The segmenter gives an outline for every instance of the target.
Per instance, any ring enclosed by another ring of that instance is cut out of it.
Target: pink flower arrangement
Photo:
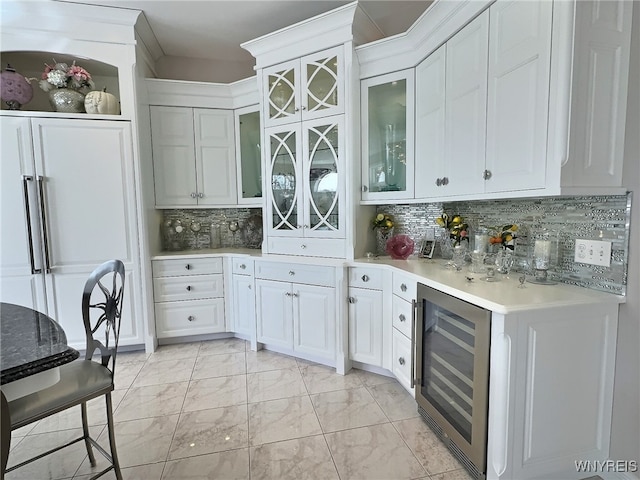
[[[39,83],[40,88],[47,92],[55,88],[69,88],[77,90],[87,87],[93,89],[95,85],[92,80],[90,73],[82,67],[76,65],[74,60],[73,65],[69,66],[65,63],[55,63],[53,66],[46,64]]]

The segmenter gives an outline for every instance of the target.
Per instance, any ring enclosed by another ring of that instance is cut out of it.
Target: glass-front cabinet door
[[[343,171],[344,151],[342,134],[343,126],[343,116],[337,116],[310,121],[303,124],[304,168],[305,189],[304,208],[305,222],[303,226],[305,237],[338,238],[344,238],[344,211],[342,213],[344,192],[344,175]]]
[[[263,73],[265,125],[268,127],[342,113],[344,109],[343,54],[343,47],[339,46],[294,60],[286,62],[264,69]]]
[[[361,117],[363,169],[362,174],[362,200],[380,201],[413,198],[414,194],[414,107],[414,70],[410,69],[361,81]]]
[[[260,131],[260,115],[258,106],[249,106],[235,111],[236,143],[236,158],[238,190],[238,204],[260,206],[262,202],[262,183]]]
[[[292,128],[273,128],[264,130],[267,143],[267,156],[268,160],[267,171],[269,186],[267,204],[268,226],[269,234],[275,236],[302,236],[302,194],[303,190],[300,181],[302,169],[301,142],[301,128],[299,124],[289,126]]]

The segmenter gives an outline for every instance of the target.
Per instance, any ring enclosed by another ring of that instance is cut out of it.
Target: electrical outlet
[[[609,267],[611,262],[611,241],[605,241],[581,239],[576,239],[575,244],[575,252],[574,259],[576,262],[589,264]]]

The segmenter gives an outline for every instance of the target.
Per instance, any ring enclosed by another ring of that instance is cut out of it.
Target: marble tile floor
[[[414,400],[394,379],[355,369],[344,376],[337,375],[334,369],[268,351],[251,352],[246,341],[236,339],[210,341],[162,346],[152,355],[139,352],[119,353],[116,371],[116,387],[113,397],[117,447],[124,479],[158,480],[165,479],[279,479],[393,480],[412,479],[437,480],[467,480],[471,478],[418,416]],[[78,433],[81,425],[79,408],[46,419],[13,432],[9,466]],[[8,474],[6,480],[76,479],[84,480],[107,463],[97,451],[98,467],[90,467],[83,444],[79,443]],[[94,438],[108,448],[103,398],[90,403],[89,417]],[[115,479],[111,472],[101,478]]]

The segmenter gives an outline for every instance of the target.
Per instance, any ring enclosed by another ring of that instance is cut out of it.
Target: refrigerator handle
[[[33,176],[27,175],[22,175],[26,220],[26,222],[28,237],[31,272],[33,274],[37,274],[42,273],[42,269],[37,269],[35,265],[35,260],[33,238],[33,230],[32,228],[30,203],[29,194],[29,187],[28,182],[33,181]]]
[[[44,180],[42,176],[38,176],[39,195],[43,236],[44,245],[45,267],[45,273],[51,273],[50,259],[49,250],[49,245],[47,225],[45,204],[44,191]]]
[[[415,357],[416,329],[416,320],[417,314],[418,304],[417,300],[413,299],[412,302],[412,314],[411,337],[412,335],[411,344],[411,388],[414,388],[416,385],[415,370]]]

